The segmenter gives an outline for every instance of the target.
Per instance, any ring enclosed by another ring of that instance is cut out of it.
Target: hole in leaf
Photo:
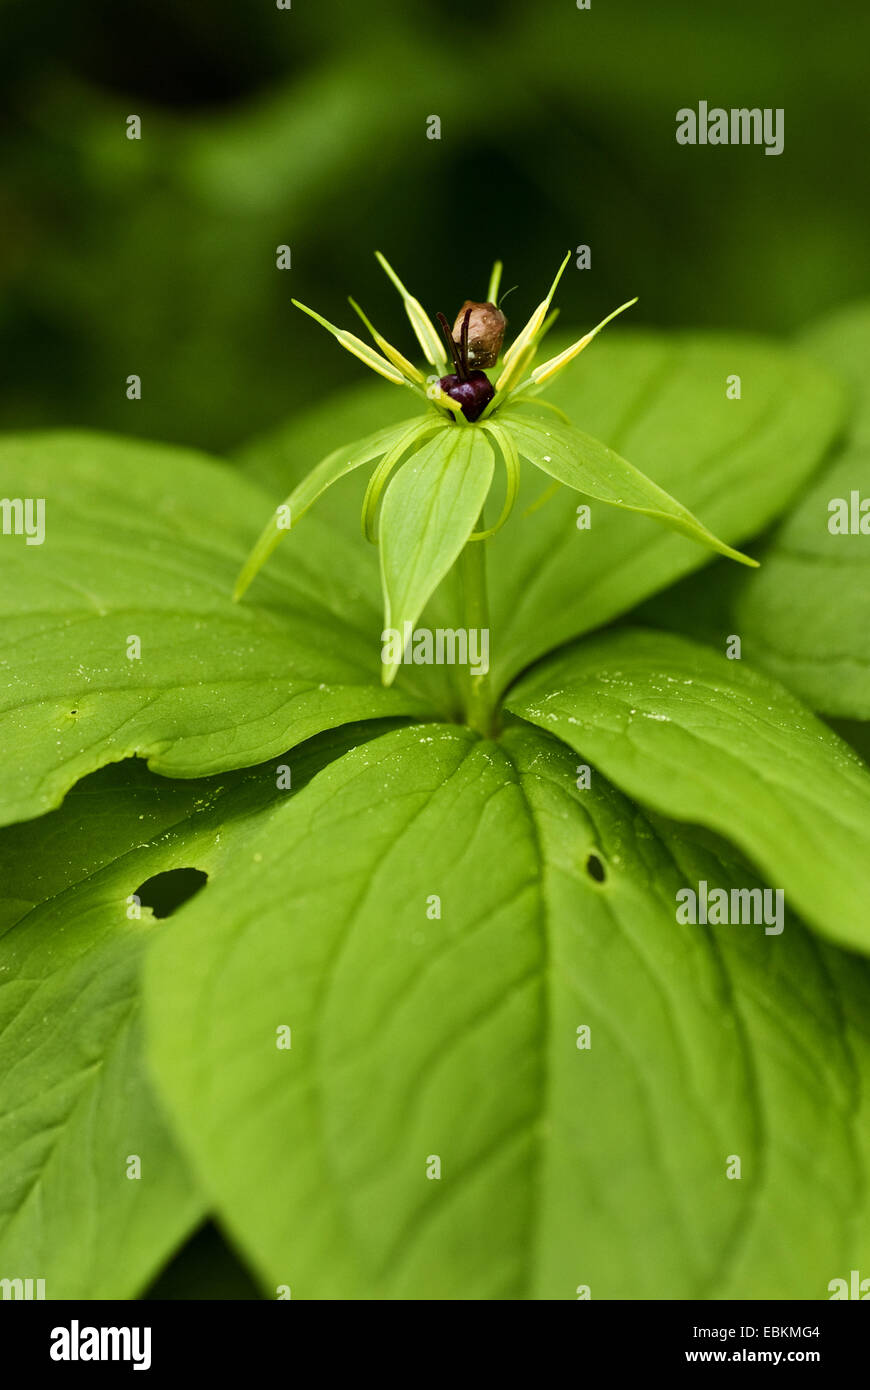
[[[164,918],[171,915],[205,886],[209,877],[205,872],[194,868],[180,868],[160,873],[149,878],[135,892],[142,906],[151,908],[156,918]]]
[[[597,883],[603,883],[606,879],[606,871],[602,861],[595,853],[590,853],[587,858],[585,866],[587,874]]]
[[[169,1301],[190,1300],[264,1300],[264,1296],[249,1273],[215,1226],[209,1221],[176,1253],[144,1295],[145,1300]]]

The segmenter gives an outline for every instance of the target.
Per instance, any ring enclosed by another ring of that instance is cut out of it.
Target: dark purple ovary
[[[440,379],[440,386],[448,395],[460,405],[464,416],[469,422],[476,421],[493,398],[495,393],[492,383],[483,371],[471,371],[464,380],[457,374],[448,375]]]

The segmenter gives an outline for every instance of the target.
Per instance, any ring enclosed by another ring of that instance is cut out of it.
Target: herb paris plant
[[[701,547],[621,507],[596,509],[593,531],[580,535],[566,494],[523,520],[537,490],[527,469],[510,519],[485,543],[465,542],[457,569],[487,552],[503,725],[496,739],[459,724],[438,670],[411,668],[384,690],[372,638],[379,616],[377,552],[361,544],[340,489],[332,490],[240,605],[227,597],[261,512],[292,458],[382,425],[370,461],[387,459],[391,394],[377,382],[371,395],[329,400],[250,453],[246,475],[193,452],[91,435],[9,436],[0,443],[3,492],[48,499],[44,547],[1,546],[3,624],[0,813],[0,1266],[44,1274],[51,1297],[135,1296],[207,1210],[216,1217],[271,1297],[454,1298],[826,1297],[832,1277],[869,1264],[870,932],[870,777],[864,764],[783,685],[699,642],[634,626],[597,631],[700,562]],[[581,372],[556,379],[558,403],[678,492],[734,541],[760,531],[791,502],[842,427],[842,397],[821,368],[767,342],[651,334],[605,342]],[[390,477],[378,507],[380,550],[417,469],[439,490],[459,472],[469,528],[487,460],[474,443],[512,414],[509,406],[471,423],[425,404],[436,427]],[[785,889],[785,929],[678,921],[675,895],[700,882],[727,893]],[[197,866],[209,884],[164,923],[130,903],[141,884],[164,871]],[[400,586],[438,558],[425,530],[395,526],[392,563]],[[746,389],[738,410],[722,400],[721,382],[738,361]],[[838,704],[859,716],[860,670]],[[142,1182],[126,1179],[127,1154],[142,1156]],[[142,659],[126,658],[127,634],[140,635]],[[439,433],[458,444],[426,454]]]
[[[609,322],[637,301],[628,301],[564,350],[535,367],[539,347],[555,317],[550,311],[555,292],[570,257],[568,253],[546,295],[506,352],[494,387],[476,364],[495,365],[502,342],[505,320],[496,306],[502,265],[496,262],[484,304],[465,303],[452,333],[445,317],[439,316],[456,371],[429,380],[373,327],[353,300],[380,353],[295,300],[296,305],[328,329],[342,346],[391,383],[407,388],[426,403],[425,413],[326,456],[280,505],[258,539],[236,583],[235,598],[241,597],[279,541],[328,487],[353,469],[381,459],[370,479],[363,506],[363,532],[370,541],[380,540],[385,629],[411,632],[428,599],[462,554],[465,627],[488,627],[484,558],[472,548],[499,532],[511,514],[520,484],[520,458],[525,458],[553,480],[609,504],[645,514],[748,566],[757,563],[719,540],[683,506],[609,448],[573,427],[563,412],[537,398],[542,387],[559,376]],[[422,351],[430,365],[443,371],[449,363],[435,327],[381,254],[377,257],[399,292]],[[483,733],[494,728],[492,702],[483,676],[472,678],[464,714]],[[505,469],[505,499],[498,520],[488,529],[482,519],[494,471],[494,445]],[[388,686],[397,674],[399,659],[384,660],[382,679]],[[474,314],[474,332],[469,353],[469,332]]]

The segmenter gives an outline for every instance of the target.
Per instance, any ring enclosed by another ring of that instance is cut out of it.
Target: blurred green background
[[[560,297],[565,320],[587,326],[629,296],[640,295],[633,323],[727,326],[788,333],[815,315],[867,292],[867,62],[870,10],[851,1],[741,0],[701,6],[691,0],[594,0],[585,12],[572,0],[512,0],[463,6],[430,0],[293,0],[289,11],[269,0],[0,2],[2,71],[0,218],[0,428],[84,425],[228,451],[330,388],[358,378],[358,366],[289,305],[292,294],[351,327],[345,295],[353,291],[387,334],[411,349],[408,326],[371,253],[382,248],[430,310],[454,315],[463,298],[483,295],[492,258],[504,257],[509,314],[519,320],[533,307],[568,246],[591,245],[592,270],[568,272]],[[772,158],[757,146],[685,148],[675,144],[675,113],[704,99],[712,105],[785,108],[785,152]],[[142,401],[127,401],[124,381],[131,372],[142,376]],[[129,114],[142,117],[142,140],[125,138]],[[276,269],[277,245],[292,249],[292,270]],[[427,116],[442,120],[442,140],[426,139]]]

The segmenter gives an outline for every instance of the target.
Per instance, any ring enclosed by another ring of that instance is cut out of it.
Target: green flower
[[[386,380],[413,393],[418,409],[413,417],[332,452],[317,465],[274,512],[252,550],[237,580],[233,597],[240,598],[281,539],[328,487],[354,469],[374,463],[363,503],[362,524],[364,536],[380,547],[386,629],[415,624],[436,587],[464,552],[498,532],[511,513],[519,487],[521,459],[549,476],[552,488],[565,485],[588,497],[647,515],[734,560],[753,566],[757,563],[719,540],[685,507],[605,445],[576,428],[563,412],[539,397],[540,390],[566,368],[611,320],[637,301],[629,300],[562,352],[536,365],[540,346],[556,315],[551,302],[571,255],[566,256],[549,291],[505,352],[494,384],[480,371],[468,372],[467,342],[451,338],[445,319],[441,319],[459,375],[445,376],[449,357],[431,319],[379,252],[375,255],[400,294],[422,353],[435,373],[428,376],[383,337],[351,298],[350,302],[372,338],[375,347],[294,300],[295,305],[326,328],[342,346]],[[487,528],[483,513],[498,457],[506,473],[505,500],[497,521]],[[498,294],[502,266],[494,265],[486,302],[493,307]],[[468,376],[475,378],[477,396],[468,419]],[[383,682],[390,685],[399,667],[384,665]],[[465,407],[450,391],[466,398]]]

